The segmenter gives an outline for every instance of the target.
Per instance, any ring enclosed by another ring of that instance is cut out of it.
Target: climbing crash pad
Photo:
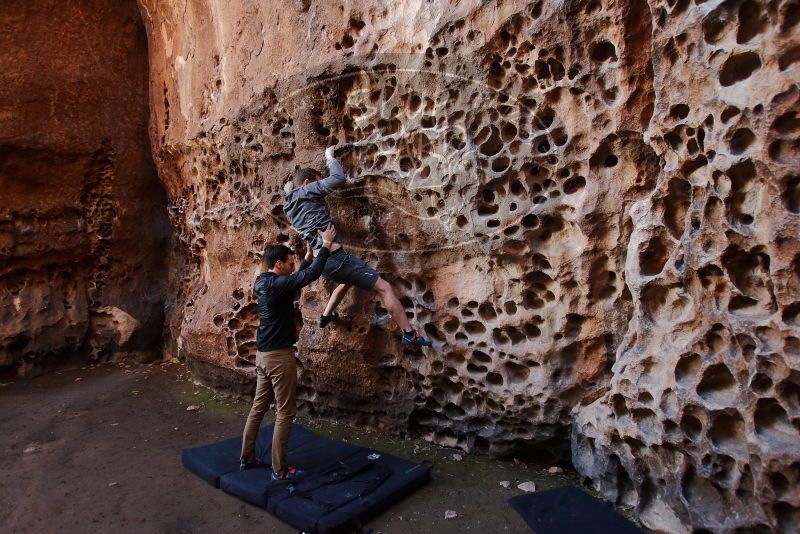
[[[431,468],[430,463],[416,463],[371,449],[323,437],[298,425],[293,425],[289,441],[288,460],[290,464],[304,470],[304,474],[288,481],[272,481],[270,477],[271,445],[273,425],[260,429],[256,445],[256,454],[264,466],[245,471],[239,471],[239,457],[241,446],[241,436],[215,443],[183,449],[181,456],[183,465],[213,486],[265,510],[294,527],[308,533],[324,533],[347,532],[419,488],[429,480]]]
[[[587,493],[573,486],[561,487],[513,497],[508,502],[522,517],[535,533],[582,534],[589,532],[595,534],[643,534],[642,530],[612,509],[609,505],[598,500]]]

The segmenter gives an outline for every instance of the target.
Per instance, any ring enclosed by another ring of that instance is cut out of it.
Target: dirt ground
[[[61,372],[34,379],[0,385],[0,529],[4,532],[143,532],[176,533],[261,532],[290,533],[294,530],[262,510],[215,489],[181,466],[180,449],[238,435],[243,426],[248,405],[219,398],[213,392],[193,385],[181,364],[153,364],[137,366],[108,365]],[[546,466],[532,467],[469,454],[459,461],[451,456],[458,452],[419,441],[398,439],[325,421],[302,419],[297,421],[315,431],[411,459],[436,461],[429,484],[366,524],[376,532],[395,533],[531,532],[518,515],[505,503],[509,497],[524,493],[515,486],[524,481],[534,481],[539,489],[577,483],[575,473],[548,475]],[[445,520],[446,510],[457,511],[458,517]],[[513,482],[510,490],[499,486],[504,479]],[[201,405],[199,411],[186,411],[189,405]]]

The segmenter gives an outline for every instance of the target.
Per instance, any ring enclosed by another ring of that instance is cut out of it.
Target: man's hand
[[[304,259],[307,263],[313,261],[313,250],[310,243],[308,243],[306,247],[306,253]]]
[[[334,159],[334,151],[336,147],[336,145],[332,145],[332,146],[327,147],[325,151],[325,156],[326,160]]]
[[[336,231],[333,225],[329,224],[327,228],[323,231],[318,229],[318,232],[322,238],[323,242],[323,246],[330,249],[333,242],[336,236]]]

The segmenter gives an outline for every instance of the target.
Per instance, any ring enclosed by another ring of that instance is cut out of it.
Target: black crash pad
[[[355,526],[382,511],[423,485],[429,480],[431,466],[425,463],[419,464],[363,447],[326,438],[297,425],[293,425],[289,442],[288,460],[290,464],[304,470],[304,474],[289,481],[271,481],[270,476],[272,425],[261,428],[257,440],[256,455],[265,466],[245,471],[239,471],[240,437],[202,446],[184,449],[182,453],[182,462],[184,466],[214,486],[243,500],[265,509],[287,523],[307,533],[329,533],[350,531]]]
[[[584,534],[590,532],[594,534],[642,534],[642,530],[612,509],[609,505],[598,500],[587,493],[573,486],[565,486],[548,490],[540,491],[511,498],[508,502],[522,517],[531,529],[538,534],[556,533],[561,534]]]

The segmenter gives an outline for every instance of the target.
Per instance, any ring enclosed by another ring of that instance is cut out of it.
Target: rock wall
[[[328,201],[346,246],[366,259],[398,290],[409,317],[437,342],[436,350],[403,350],[387,312],[368,294],[355,290],[343,302],[344,319],[328,331],[314,325],[333,286],[321,281],[305,291],[300,306],[306,322],[300,339],[301,405],[308,413],[333,415],[469,450],[559,458],[572,446],[573,463],[611,500],[636,507],[647,526],[665,531],[760,529],[790,530],[800,508],[800,424],[798,180],[798,8],[796,2],[716,1],[419,2],[174,2],[141,1],[151,52],[151,131],[157,164],[168,191],[172,223],[178,229],[182,264],[173,271],[175,301],[168,317],[172,350],[186,357],[199,381],[245,394],[252,390],[256,308],[251,289],[265,243],[300,243],[282,216],[282,186],[299,166],[322,166],[322,149],[333,141],[351,144],[339,152],[352,181]]]
[[[67,362],[99,361],[114,356],[151,358],[160,356],[169,229],[165,195],[153,165],[148,138],[147,40],[135,1],[7,1],[0,4],[0,68],[4,77],[0,89],[0,373],[11,375],[30,375]]]
[[[573,455],[578,470],[595,480],[606,497],[637,506],[644,522],[670,532],[688,532],[686,525],[712,532],[757,531],[796,531],[800,526],[800,265],[798,186],[800,163],[798,5],[794,3],[742,1],[693,5],[685,3],[654,9],[654,78],[658,98],[647,135],[662,164],[653,192],[630,208],[633,225],[625,266],[627,287],[633,296],[634,314],[618,352],[608,393],[577,413],[573,426]]]

